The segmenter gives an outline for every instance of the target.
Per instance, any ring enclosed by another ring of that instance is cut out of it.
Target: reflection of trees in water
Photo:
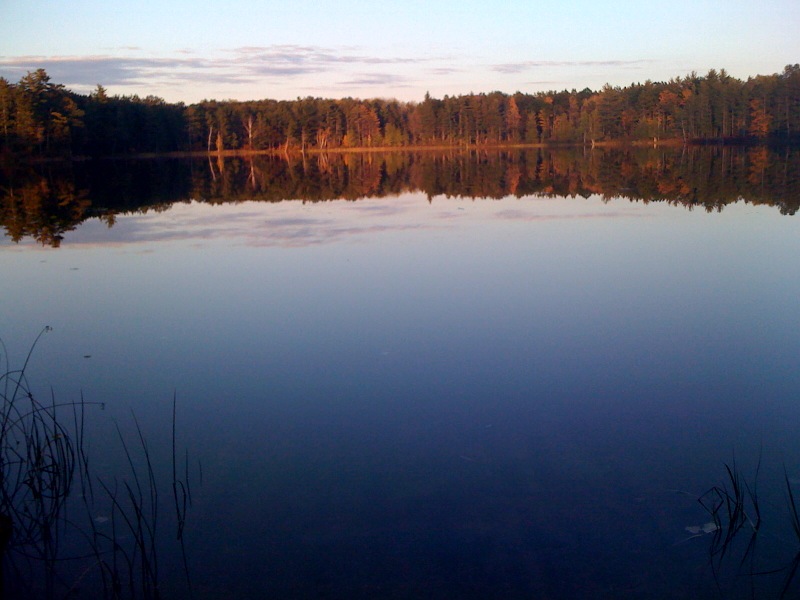
[[[84,189],[76,189],[75,182],[68,179],[49,177],[42,175],[32,174],[21,179],[18,185],[13,182],[3,185],[0,200],[0,221],[5,228],[7,234],[15,243],[27,237],[31,237],[43,245],[58,247],[66,232],[72,230],[86,218],[87,209],[91,206],[88,191]]]
[[[621,197],[644,202],[664,201],[689,207],[702,206],[710,210],[720,210],[728,203],[740,201],[778,206],[784,214],[793,214],[800,203],[800,150],[773,151],[761,148],[724,147],[693,147],[674,150],[652,149],[644,150],[598,149],[590,151],[584,149],[489,152],[436,152],[381,154],[372,153],[320,154],[291,158],[267,157],[227,159],[225,168],[193,179],[194,197],[216,202],[252,200],[277,201],[296,199],[314,201],[384,196],[420,190],[429,196],[484,198],[520,197],[534,194],[572,197],[598,195],[606,199]]]
[[[2,185],[0,220],[14,242],[29,236],[45,245],[57,246],[65,233],[88,217],[100,217],[111,226],[117,214],[167,209],[172,203],[193,200],[212,203],[301,200],[310,202],[387,196],[421,190],[431,201],[436,197],[501,198],[508,196],[544,195],[569,197],[598,195],[605,200],[620,197],[633,201],[660,202],[719,211],[729,203],[741,201],[778,207],[782,214],[794,214],[800,205],[800,149],[773,150],[763,147],[706,146],[671,149],[553,149],[470,152],[455,151],[392,153],[365,152],[222,158],[194,161],[162,160],[74,165],[60,173],[54,166],[45,172],[34,170],[8,178]]]

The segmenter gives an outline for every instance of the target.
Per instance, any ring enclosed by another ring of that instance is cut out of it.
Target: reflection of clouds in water
[[[255,246],[269,246],[302,247],[338,242],[349,238],[365,236],[372,234],[412,230],[429,229],[419,225],[376,225],[364,227],[329,227],[318,229],[303,228],[294,230],[289,229],[272,231],[268,237],[259,237],[249,236],[248,244]]]
[[[253,202],[234,205],[209,205],[201,203],[177,204],[166,211],[155,213],[120,215],[114,227],[109,228],[96,219],[86,222],[67,239],[68,245],[119,247],[152,243],[191,242],[199,243],[226,240],[234,244],[255,247],[306,247],[336,243],[394,232],[452,227],[457,222],[479,223],[493,221],[541,222],[555,220],[625,218],[632,216],[643,216],[641,212],[604,209],[600,212],[586,213],[586,205],[559,206],[556,213],[552,205],[545,209],[539,202],[504,209],[501,203],[471,202],[467,205],[442,201],[431,205],[421,197],[411,195],[357,202],[334,202],[317,205],[297,204],[261,204]]]
[[[525,222],[539,222],[559,220],[579,220],[602,219],[627,218],[634,216],[641,217],[645,215],[630,212],[620,211],[613,211],[593,213],[579,213],[571,214],[567,213],[553,214],[530,213],[530,212],[517,209],[509,209],[496,212],[495,216],[501,219]]]
[[[114,227],[108,228],[95,219],[85,222],[69,241],[70,245],[124,246],[166,242],[229,240],[239,244],[257,247],[281,246],[300,247],[340,242],[346,239],[386,232],[428,228],[431,223],[422,223],[419,217],[413,215],[416,204],[408,201],[394,202],[390,204],[373,204],[362,206],[352,204],[309,206],[273,205],[269,204],[255,205],[259,210],[240,206],[211,206],[199,203],[187,205],[174,205],[171,210],[159,213],[120,215]],[[303,216],[296,213],[324,210],[324,216]]]
[[[373,215],[390,216],[408,212],[409,208],[406,202],[372,203],[363,202],[352,206],[352,210]]]
[[[322,225],[326,223],[326,220],[318,219],[295,217],[285,217],[283,218],[273,218],[267,219],[266,223],[271,226],[282,227],[297,226]]]
[[[434,214],[436,218],[442,221],[452,221],[458,219],[464,219],[469,215],[460,209],[458,212],[451,210],[443,211],[439,211]]]

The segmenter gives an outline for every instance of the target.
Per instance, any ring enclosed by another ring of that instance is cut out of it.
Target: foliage
[[[43,68],[28,74],[15,85],[0,77],[0,152],[41,156],[86,155],[100,156],[181,151],[297,151],[390,146],[478,146],[526,143],[593,143],[611,140],[651,140],[678,139],[686,141],[800,140],[800,64],[787,65],[781,74],[752,76],[744,82],[714,68],[704,76],[693,74],[663,82],[634,83],[625,87],[605,86],[600,90],[505,94],[501,92],[470,94],[436,99],[427,94],[419,104],[382,99],[331,99],[307,97],[291,101],[205,101],[188,106],[168,103],[154,96],[109,96],[101,85],[90,95],[79,95],[51,82]]]

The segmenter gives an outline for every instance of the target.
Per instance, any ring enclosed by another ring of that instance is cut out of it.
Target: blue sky
[[[252,0],[0,0],[0,75],[15,83],[26,71],[44,67],[54,81],[82,93],[102,83],[111,94],[159,95],[170,101],[195,102],[205,98],[243,100],[265,98],[290,99],[302,96],[421,99],[427,90],[435,97],[473,92],[531,92],[627,84],[651,79],[656,81],[721,67],[737,78],[780,72],[786,64],[800,62],[800,2],[796,0],[674,0],[670,2],[561,0],[427,0],[256,1]]]

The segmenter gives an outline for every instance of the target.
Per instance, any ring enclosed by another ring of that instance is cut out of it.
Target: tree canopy
[[[428,93],[420,103],[381,99],[332,99],[308,97],[289,101],[205,101],[187,106],[152,96],[110,96],[100,84],[90,95],[76,94],[53,82],[43,69],[28,73],[16,85],[0,77],[0,152],[15,155],[117,155],[187,151],[292,151],[421,146],[474,146],[555,143],[588,144],[609,141],[663,140],[700,141],[800,141],[800,64],[787,65],[781,74],[753,76],[744,81],[713,69],[704,76],[694,74],[664,82],[633,83],[624,87],[604,86],[600,91],[591,90],[508,94],[496,92],[432,98]]]

